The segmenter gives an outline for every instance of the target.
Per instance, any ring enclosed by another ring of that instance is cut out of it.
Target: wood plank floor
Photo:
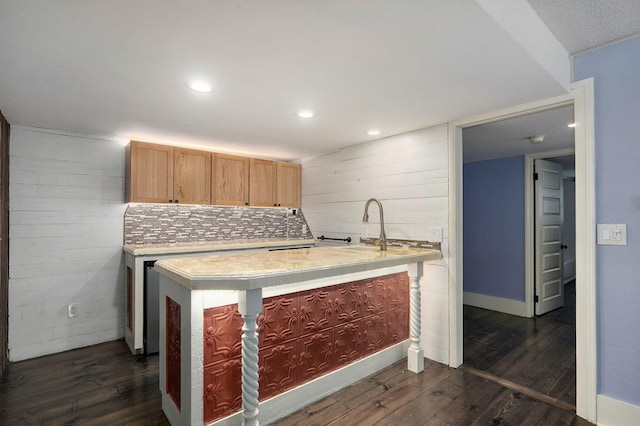
[[[576,399],[575,316],[575,283],[570,283],[565,288],[565,306],[540,317],[529,319],[468,306],[464,306],[464,365],[529,388],[573,405]]]
[[[454,369],[425,359],[425,371],[417,375],[406,371],[406,359],[381,371],[278,421],[274,425],[499,425],[589,425],[572,412],[540,401],[460,369]],[[124,341],[115,341],[81,349],[9,364],[5,382],[0,385],[0,425],[168,425],[167,420],[161,410],[160,393],[158,389],[158,356],[131,356]],[[531,362],[529,351],[543,343],[526,343],[528,339],[520,339],[521,345],[515,345],[516,337],[510,338],[507,343],[496,341],[493,333],[485,333],[487,339],[494,339],[491,344],[482,343],[481,333],[477,332],[477,338],[468,340],[478,353],[464,349],[470,361],[476,360],[487,368],[503,369],[508,373],[517,369],[493,366],[482,355],[489,345],[501,348],[526,346],[527,350],[505,355],[510,363]],[[575,398],[575,391],[559,377],[551,379],[530,380],[566,399]],[[548,335],[557,340],[562,333],[545,330],[539,317],[535,325],[527,328],[529,335]],[[482,322],[490,322],[484,312],[468,314],[466,319],[478,325]],[[501,365],[508,361],[498,360]],[[571,362],[566,361],[569,370]]]

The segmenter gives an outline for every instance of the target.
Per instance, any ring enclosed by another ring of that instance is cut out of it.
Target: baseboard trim
[[[468,292],[464,292],[463,297],[463,304],[472,306],[495,311],[522,317],[527,317],[526,303],[522,301],[518,301],[504,298]]]
[[[603,426],[634,426],[638,425],[638,419],[640,419],[640,406],[637,406],[599,394],[597,396],[597,424]]]

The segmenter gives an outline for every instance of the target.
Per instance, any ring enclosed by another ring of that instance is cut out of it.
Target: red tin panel
[[[298,345],[297,341],[293,340],[269,348],[261,349],[259,355],[260,362],[259,363],[259,399],[262,401],[294,387],[299,384],[298,374],[299,366]]]
[[[133,296],[133,272],[131,267],[127,267],[127,279],[126,283],[127,287],[127,301],[126,305],[127,323],[128,329],[132,331],[133,329],[133,320],[132,322],[133,312],[132,304]]]
[[[297,293],[264,299],[262,313],[258,316],[259,338],[260,347],[268,347],[298,337],[298,302]]]
[[[362,331],[362,321],[354,321],[348,323],[336,326],[334,332],[336,356],[336,366],[344,366],[362,357],[362,342],[363,338]]]
[[[387,335],[387,345],[389,346],[405,340],[409,338],[409,306],[405,305],[395,310],[388,311],[385,316]]]
[[[388,309],[388,301],[390,290],[389,284],[390,276],[375,278],[363,281],[363,284],[367,302],[364,315],[380,315]]]
[[[204,407],[203,414],[205,423],[224,417],[242,409],[242,390],[241,363],[240,359],[235,359],[227,362],[222,362],[207,366],[204,370],[204,392],[203,396]]]
[[[308,381],[321,376],[336,368],[335,344],[332,329],[328,329],[321,332],[307,335],[299,340],[300,350],[300,383]]]
[[[181,359],[181,307],[177,302],[166,296],[166,393],[174,402],[178,410],[180,410],[181,404],[181,394],[180,387],[181,379],[180,375]]]
[[[336,316],[335,305],[331,288],[322,288],[302,292],[298,294],[300,327],[299,334],[304,335],[327,329],[334,325]]]
[[[233,358],[239,358],[241,354],[241,337],[243,321],[236,304],[233,304],[204,310],[204,365]]]
[[[388,281],[389,295],[389,309],[394,309],[399,306],[404,306],[409,304],[409,278],[407,272],[401,273],[389,276],[394,278]]]
[[[361,281],[348,283],[339,285],[335,287],[335,294],[340,311],[338,315],[338,320],[343,323],[361,319],[363,315],[364,308],[366,304],[366,295]]]
[[[386,321],[385,321],[384,313],[381,315],[374,315],[367,317],[363,321],[363,336],[364,342],[363,349],[363,356],[368,356],[378,351],[387,346],[386,331]]]

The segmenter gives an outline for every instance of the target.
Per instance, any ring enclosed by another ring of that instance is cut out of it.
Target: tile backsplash
[[[146,244],[204,242],[259,239],[290,239],[313,238],[301,209],[296,209],[295,215],[286,208],[267,208],[157,204],[132,204],[126,209],[124,221],[124,244]]]

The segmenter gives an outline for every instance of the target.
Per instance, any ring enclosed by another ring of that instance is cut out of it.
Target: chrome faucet
[[[369,219],[368,210],[369,206],[371,202],[376,202],[379,208],[380,220],[380,237],[379,242],[381,251],[386,251],[387,247],[386,236],[384,228],[384,222],[383,207],[380,201],[375,198],[370,198],[366,203],[364,211],[363,219],[363,223],[368,223],[368,217]]]

